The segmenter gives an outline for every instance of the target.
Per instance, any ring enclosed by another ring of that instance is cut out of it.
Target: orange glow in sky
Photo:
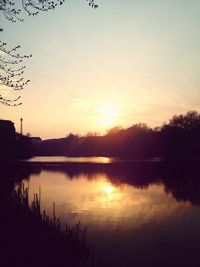
[[[89,8],[86,1],[68,1],[63,5],[52,12],[42,13],[35,17],[25,16],[23,23],[12,23],[3,18],[1,22],[4,31],[0,33],[2,40],[8,43],[8,49],[20,44],[22,54],[30,54],[34,56],[25,62],[26,68],[24,75],[25,80],[30,79],[31,83],[18,93],[0,88],[1,92],[6,96],[14,98],[21,94],[22,106],[11,108],[1,105],[0,110],[1,119],[12,120],[15,124],[16,130],[20,131],[20,118],[23,118],[24,135],[29,132],[32,136],[39,136],[44,139],[64,137],[71,133],[84,135],[90,132],[99,132],[103,134],[110,128],[120,125],[125,128],[140,122],[146,123],[151,127],[160,126],[174,115],[193,110],[200,112],[200,92],[199,88],[200,78],[200,37],[199,33],[200,23],[200,1],[195,0],[185,1],[175,0],[171,1],[163,0],[156,1],[138,0],[111,0],[99,2],[99,8],[95,9]]]

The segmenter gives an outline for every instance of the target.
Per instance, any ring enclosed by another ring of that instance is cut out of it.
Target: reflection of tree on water
[[[165,168],[165,172],[163,172],[162,179],[164,181],[165,187],[166,192],[170,192],[178,201],[189,201],[194,205],[200,205],[200,181],[199,166],[198,168],[199,163],[188,163],[184,164],[181,162],[177,164],[170,165],[170,167]]]
[[[165,191],[172,194],[178,201],[189,201],[195,205],[200,205],[200,184],[198,168],[198,162],[181,161],[181,162],[172,163],[156,162],[125,162],[109,164],[76,164],[65,164],[57,166],[45,165],[38,166],[34,165],[27,165],[26,168],[22,168],[23,172],[18,170],[18,176],[22,181],[26,176],[27,180],[32,173],[39,174],[42,170],[65,173],[68,178],[73,179],[79,179],[81,175],[86,175],[88,179],[96,179],[97,174],[104,174],[114,185],[121,185],[125,183],[132,185],[137,188],[146,189],[150,184],[157,183],[163,183],[165,187]]]

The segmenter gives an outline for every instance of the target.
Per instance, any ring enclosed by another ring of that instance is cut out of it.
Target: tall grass
[[[86,226],[82,227],[79,221],[77,224],[71,226],[67,223],[64,231],[61,230],[61,226],[59,218],[56,217],[55,207],[55,203],[53,203],[53,218],[50,218],[50,216],[46,214],[45,210],[44,209],[42,213],[41,211],[41,192],[39,189],[39,194],[35,193],[31,205],[29,205],[29,188],[24,186],[24,184],[21,185],[23,186],[20,186],[16,187],[14,191],[12,196],[13,200],[13,204],[19,207],[25,211],[30,217],[34,217],[34,218],[38,223],[40,227],[48,232],[59,234],[63,234],[65,238],[74,242],[75,242],[84,249],[88,249],[86,235],[87,231],[87,227]]]
[[[87,228],[81,226],[80,222],[72,226],[66,225],[65,230],[61,230],[60,220],[56,217],[55,204],[53,202],[53,217],[48,216],[45,211],[41,212],[41,205],[40,201],[41,197],[41,192],[38,194],[34,194],[33,202],[29,203],[29,189],[23,185],[22,186],[18,186],[13,190],[9,204],[6,209],[6,213],[0,218],[1,226],[0,238],[3,237],[3,242],[6,245],[0,251],[7,264],[6,266],[38,266],[52,266],[57,267],[70,266],[79,266],[84,264],[88,261],[90,254],[90,250],[87,244]]]

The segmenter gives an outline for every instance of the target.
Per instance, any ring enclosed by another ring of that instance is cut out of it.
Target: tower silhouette
[[[23,119],[21,117],[20,122],[20,134],[23,135]]]

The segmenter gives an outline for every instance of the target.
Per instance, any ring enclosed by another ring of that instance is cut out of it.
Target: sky
[[[200,111],[200,0],[98,0],[99,8],[95,9],[90,8],[86,0],[72,0],[66,1],[63,6],[47,13],[41,13],[35,17],[29,17],[24,14],[24,22],[12,23],[0,16],[1,24],[4,30],[1,34],[1,40],[6,41],[10,47],[21,44],[21,53],[34,55],[31,59],[26,60],[25,78],[32,81],[20,92],[22,105],[16,108],[0,105],[0,118],[12,120],[15,124],[16,130],[20,130],[20,120],[22,116],[24,134],[29,133],[33,136],[39,136],[44,139],[64,137],[71,132],[83,135],[89,132],[98,132],[103,134],[111,127],[119,125],[125,128],[139,122],[147,123],[150,127],[159,126],[168,121],[175,114],[185,113],[189,110]],[[14,97],[19,95],[19,92],[14,92],[1,88],[5,95]]]

